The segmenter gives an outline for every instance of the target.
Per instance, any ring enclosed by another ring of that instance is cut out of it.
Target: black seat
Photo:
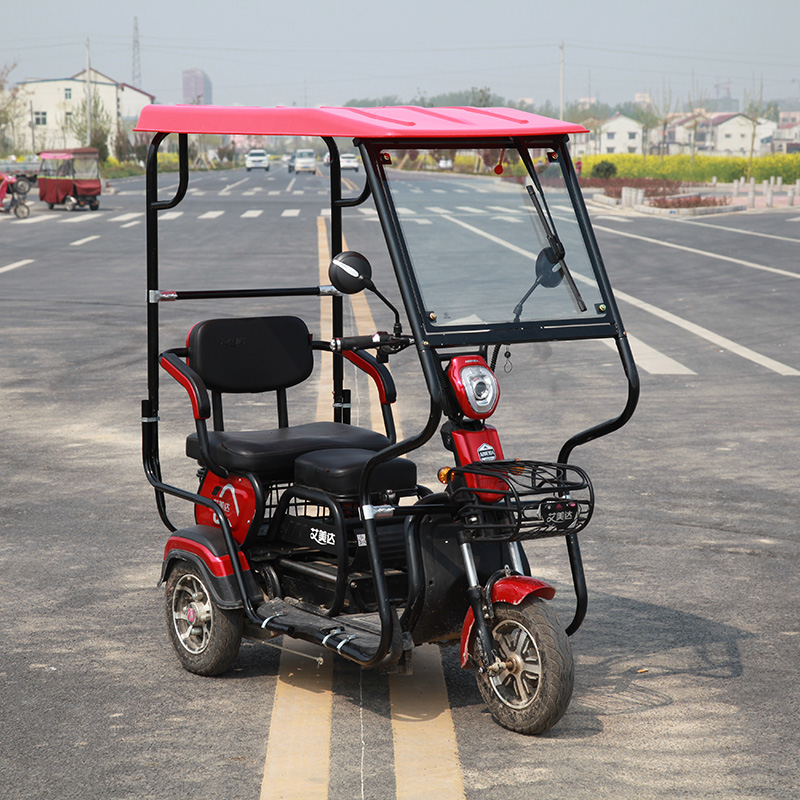
[[[294,473],[295,483],[306,487],[318,489],[328,494],[339,497],[353,497],[358,494],[359,484],[364,465],[374,454],[372,450],[347,448],[320,450],[307,453],[298,457],[295,462]],[[405,458],[395,458],[377,465],[371,477],[370,487],[373,492],[412,490],[416,488],[417,473],[415,463]]]
[[[293,480],[295,459],[306,452],[330,449],[355,448],[371,451],[380,450],[390,444],[388,437],[371,430],[336,422],[316,422],[289,426],[286,390],[310,377],[314,365],[311,338],[305,323],[297,317],[278,316],[209,320],[196,324],[189,335],[185,352],[189,370],[197,375],[211,392],[213,427],[208,433],[210,455],[219,466],[235,472],[251,471],[268,480]],[[265,430],[228,432],[224,428],[222,397],[224,393],[256,393],[273,391],[277,394],[278,427]],[[203,463],[198,433],[193,433],[186,440],[186,454]]]

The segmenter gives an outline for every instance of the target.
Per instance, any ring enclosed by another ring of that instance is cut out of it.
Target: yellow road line
[[[390,675],[391,711],[394,742],[397,800],[464,800],[465,795],[454,729],[442,667],[440,651],[438,645],[428,644],[416,648],[413,657],[414,675]]]
[[[440,651],[437,645],[418,646],[413,653],[413,675],[390,675],[389,679],[393,735],[394,741],[397,800],[410,800],[435,798],[439,800],[463,800],[465,796],[454,726],[442,668]],[[364,291],[350,296],[359,336],[374,333],[377,329]],[[383,423],[376,394],[370,393],[371,424],[374,430],[383,430]],[[396,418],[395,423],[398,440],[403,438],[400,422]],[[348,248],[343,240],[343,249]]]
[[[319,668],[309,659],[285,651],[281,653],[280,669],[271,717],[260,800],[328,800],[333,671],[331,654],[325,654],[325,663]],[[323,356],[320,363],[316,419],[331,420],[332,359]],[[319,216],[317,225],[318,239],[318,266],[321,286],[328,283],[327,270],[330,259],[325,219]],[[331,298],[322,297],[320,305],[320,339],[330,335],[332,320]],[[321,653],[319,648],[298,640],[292,640],[291,648],[317,656]]]
[[[273,704],[260,800],[324,800],[328,799],[333,676],[332,655],[326,652],[321,668],[310,659],[285,651],[281,654],[280,671]],[[465,796],[455,733],[438,645],[424,645],[414,650],[414,675],[391,675],[389,680],[397,794],[397,800],[464,800]],[[331,358],[323,358],[320,367],[317,419],[330,419]],[[358,332],[362,335],[376,330],[366,297],[362,294],[351,296]],[[319,284],[328,284],[327,269],[330,258],[325,220],[321,216],[318,220]],[[321,339],[331,331],[331,305],[328,298],[321,298]],[[382,430],[382,420],[374,392],[370,392],[371,419],[375,430]],[[292,648],[318,656],[320,649],[300,641],[292,641]]]
[[[310,659],[284,650],[281,655],[280,670],[272,711],[264,773],[260,796],[260,800],[327,800],[329,791],[329,760],[331,728],[333,657],[330,653],[324,654],[324,663],[320,668]],[[321,653],[318,647],[295,639],[291,645],[293,649],[317,656]]]

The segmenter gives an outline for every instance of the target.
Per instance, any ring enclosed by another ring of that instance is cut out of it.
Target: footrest
[[[360,615],[351,621],[348,617],[325,617],[294,606],[281,599],[275,598],[259,606],[256,613],[264,619],[262,627],[273,632],[314,643],[359,661],[368,661],[377,650],[380,642],[380,625],[376,614]]]
[[[361,476],[365,463],[375,455],[374,451],[359,449],[331,449],[309,452],[295,459],[294,473],[295,483],[310,488],[318,489],[328,494],[338,497],[350,497],[357,496]],[[416,465],[410,460],[403,458],[394,458],[377,466],[372,475],[371,487],[374,492],[397,491],[413,489],[416,485]]]

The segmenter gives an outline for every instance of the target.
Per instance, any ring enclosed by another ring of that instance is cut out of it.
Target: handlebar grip
[[[334,352],[338,352],[369,348],[379,346],[389,340],[388,334],[379,332],[371,335],[353,336],[347,337],[335,338],[330,341],[330,349]]]

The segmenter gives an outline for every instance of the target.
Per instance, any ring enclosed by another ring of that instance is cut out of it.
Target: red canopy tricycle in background
[[[98,149],[86,147],[81,148],[40,152],[39,172],[37,178],[39,189],[39,199],[47,203],[51,209],[57,204],[63,204],[69,212],[80,206],[86,206],[95,211],[99,206],[98,198],[101,192]]]

